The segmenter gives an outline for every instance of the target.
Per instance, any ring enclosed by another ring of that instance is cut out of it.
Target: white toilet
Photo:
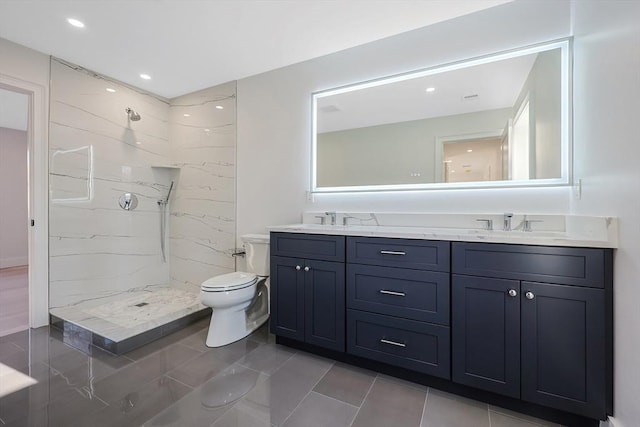
[[[235,272],[213,277],[202,283],[200,297],[202,304],[212,308],[212,316],[206,342],[207,347],[220,347],[244,338],[267,321],[269,314],[269,235],[249,234],[241,237],[245,247],[247,272]]]

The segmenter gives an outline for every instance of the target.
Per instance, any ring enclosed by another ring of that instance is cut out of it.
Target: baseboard
[[[0,258],[0,268],[5,268],[28,265],[28,256],[23,256],[25,257],[2,258]]]

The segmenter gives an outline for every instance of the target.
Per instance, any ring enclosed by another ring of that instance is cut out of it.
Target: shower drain
[[[142,307],[150,304],[146,302],[141,302],[143,303],[135,304],[136,307]]]

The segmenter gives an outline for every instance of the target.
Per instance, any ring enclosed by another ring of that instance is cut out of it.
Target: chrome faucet
[[[503,216],[503,230],[506,231],[511,231],[512,229],[512,224],[513,213],[505,213]]]
[[[329,212],[325,212],[325,216],[326,215],[330,217],[330,225],[336,225],[336,213],[335,211],[331,211]]]

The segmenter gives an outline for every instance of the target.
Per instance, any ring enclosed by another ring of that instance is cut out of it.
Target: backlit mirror
[[[570,80],[569,39],[391,77],[315,93],[313,101],[312,192],[411,190],[437,188],[484,187],[547,185],[565,185],[569,183],[570,136],[569,115],[569,90]]]

